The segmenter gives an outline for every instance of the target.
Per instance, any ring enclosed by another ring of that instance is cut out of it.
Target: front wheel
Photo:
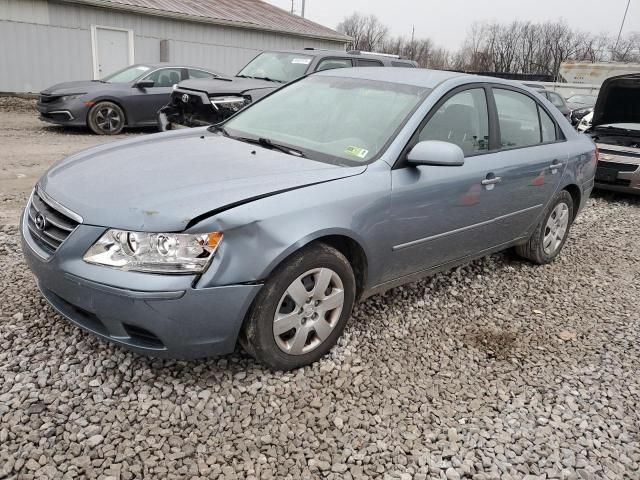
[[[538,264],[547,264],[552,262],[560,253],[567,239],[574,216],[574,204],[571,196],[566,190],[562,190],[556,197],[547,209],[540,222],[537,226],[533,234],[526,243],[515,247],[516,253],[520,256]]]
[[[121,107],[112,102],[104,101],[94,105],[89,112],[88,117],[88,127],[95,133],[101,135],[115,135],[121,132],[125,125],[125,114]]]
[[[245,350],[261,362],[273,369],[286,371],[301,367],[317,361],[333,347],[341,335],[352,310],[355,299],[356,285],[353,271],[347,259],[338,250],[323,244],[314,244],[295,253],[273,272],[258,295],[250,312],[241,337],[241,342]]]

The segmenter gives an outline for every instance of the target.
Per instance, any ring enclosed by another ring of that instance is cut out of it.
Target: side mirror
[[[464,165],[464,153],[460,147],[452,143],[432,140],[433,141],[423,141],[416,144],[407,156],[407,162],[411,165],[454,166],[460,166]]]
[[[134,84],[134,86],[140,89],[144,89],[153,87],[156,83],[152,80],[142,80]]]

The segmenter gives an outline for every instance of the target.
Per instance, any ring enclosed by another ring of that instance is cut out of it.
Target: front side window
[[[226,131],[230,136],[255,140],[262,138],[298,150],[308,158],[341,165],[353,165],[367,162],[375,158],[386,146],[428,93],[429,89],[396,83],[326,76],[310,76],[276,92],[242,111],[224,124]]]
[[[419,134],[419,141],[438,140],[456,144],[462,149],[466,156],[473,155],[488,150],[489,146],[489,128],[487,103],[485,91],[481,88],[475,88],[458,93],[447,100],[441,105]]]
[[[261,79],[279,82],[283,83],[287,83],[303,76],[311,63],[313,58],[309,55],[278,52],[263,52],[255,58],[240,71],[237,76],[242,77]]]
[[[149,80],[154,81],[154,87],[171,87],[181,81],[181,68],[165,68],[157,70],[146,77],[145,80]]]
[[[208,79],[217,78],[217,75],[207,72],[201,70],[193,69],[188,69],[189,77],[189,78],[194,79]]]
[[[349,68],[353,66],[351,59],[324,59],[318,64],[317,71],[321,71],[340,68]]]
[[[498,114],[502,147],[507,148],[522,147],[535,145],[541,143],[541,136],[540,123],[538,115],[538,105],[533,99],[521,93],[499,88],[494,88],[493,91]]]
[[[137,79],[151,70],[151,68],[147,66],[143,65],[135,65],[123,69],[116,72],[103,78],[102,81],[110,83],[128,83],[132,82]]]

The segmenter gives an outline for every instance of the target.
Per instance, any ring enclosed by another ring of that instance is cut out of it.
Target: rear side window
[[[324,59],[318,64],[317,71],[320,71],[341,68],[349,68],[353,66],[351,59]]]
[[[385,65],[380,61],[376,60],[364,59],[357,59],[356,62],[358,67],[380,67]]]
[[[555,107],[561,108],[564,107],[564,102],[562,98],[557,93],[549,92],[548,95],[549,99]]]
[[[466,156],[473,155],[488,150],[489,144],[488,110],[485,92],[483,88],[475,88],[455,94],[441,105],[419,134],[419,141],[438,140],[456,144],[462,149]]]
[[[494,88],[493,91],[498,114],[501,140],[501,148],[507,148],[522,147],[535,145],[541,143],[541,134],[540,121],[538,115],[538,105],[533,99],[523,94],[509,90]]]
[[[538,107],[539,108],[541,128],[542,134],[542,142],[553,142],[557,140],[557,136],[556,125],[552,119],[542,108]]]
[[[410,68],[416,68],[414,64],[407,62],[403,62],[393,61],[391,62],[393,67]]]

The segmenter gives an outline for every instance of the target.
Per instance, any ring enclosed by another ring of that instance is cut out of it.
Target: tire
[[[349,262],[338,250],[321,243],[316,243],[302,249],[291,256],[272,273],[259,293],[249,313],[240,337],[240,342],[246,351],[260,362],[275,370],[287,371],[309,365],[322,357],[334,346],[341,335],[351,314],[355,299],[356,283],[353,271]],[[316,291],[319,283],[326,286],[324,291]],[[339,307],[331,308],[339,304],[341,298],[343,303]],[[276,311],[279,318],[276,322]]]
[[[550,263],[554,261],[561,251],[567,239],[574,216],[574,205],[572,197],[566,190],[563,190],[556,195],[553,201],[545,211],[540,222],[536,227],[535,231],[526,243],[515,247],[515,252],[520,256],[533,262],[541,265]],[[560,218],[566,216],[566,225]],[[554,234],[553,225],[557,226]],[[551,244],[548,243],[551,237]],[[563,229],[561,225],[565,225]]]
[[[94,105],[89,111],[87,119],[87,123],[92,132],[99,135],[115,135],[120,133],[124,127],[126,122],[125,114],[120,106],[112,102],[107,101],[103,101]]]

